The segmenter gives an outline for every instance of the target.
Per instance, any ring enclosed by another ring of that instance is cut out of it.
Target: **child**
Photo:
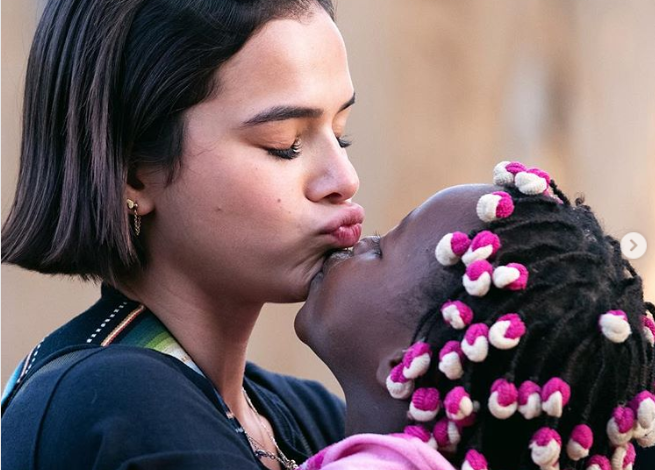
[[[393,469],[450,469],[451,464],[464,470],[565,469],[632,470],[635,460],[636,444],[646,448],[655,445],[655,411],[653,345],[655,337],[654,306],[643,301],[642,280],[621,254],[618,242],[604,233],[591,209],[578,199],[573,205],[544,171],[504,161],[494,169],[494,186],[472,185],[451,188],[434,195],[385,236],[363,239],[349,252],[336,252],[313,281],[308,300],[296,319],[296,332],[329,366],[344,389],[347,402],[347,434],[356,435],[323,450],[304,465],[306,469],[376,468]],[[650,450],[637,458],[637,468],[654,468]]]

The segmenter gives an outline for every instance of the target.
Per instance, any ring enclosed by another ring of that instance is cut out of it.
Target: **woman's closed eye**
[[[289,148],[281,149],[270,148],[266,149],[268,153],[276,157],[288,160],[294,159],[301,155],[302,147],[300,138],[296,138],[296,139],[293,143]],[[341,148],[346,148],[352,145],[352,141],[346,137],[338,136],[336,138],[338,143]]]
[[[285,149],[278,149],[270,148],[266,149],[268,153],[274,156],[284,159],[291,160],[301,155],[301,142],[300,138],[296,138],[296,139],[290,147]]]

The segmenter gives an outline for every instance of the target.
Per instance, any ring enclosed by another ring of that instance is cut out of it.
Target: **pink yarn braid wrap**
[[[424,342],[417,342],[411,346],[405,353],[402,362],[404,367],[403,372],[408,379],[415,379],[421,376],[427,372],[432,358],[432,351],[430,345]]]
[[[419,388],[413,393],[408,414],[409,417],[417,421],[424,422],[430,421],[435,418],[441,407],[441,403],[439,391],[435,388]]]
[[[439,353],[439,363],[438,368],[449,380],[456,380],[462,377],[463,373],[463,363],[464,355],[462,351],[460,343],[457,341],[453,340],[446,343]]]
[[[450,390],[447,394],[444,400],[444,408],[447,416],[450,420],[457,421],[463,420],[473,413],[473,404],[469,394],[466,391],[463,386],[457,386]]]
[[[461,470],[488,470],[488,464],[486,459],[479,451],[472,449],[466,452],[464,461],[462,465]]]
[[[479,218],[484,222],[488,223],[501,218],[509,217],[514,212],[514,203],[510,195],[503,191],[497,191],[490,194],[483,195],[478,201],[476,208],[476,212]]]
[[[574,427],[571,433],[569,441],[567,445],[567,454],[572,461],[577,461],[588,456],[594,441],[593,437],[593,433],[590,427],[585,424],[581,424]]]
[[[612,416],[607,425],[607,434],[611,443],[615,446],[622,446],[628,443],[633,437],[633,428],[635,424],[635,415],[633,410],[629,407],[621,406],[617,406],[613,411]]]
[[[571,394],[570,387],[565,381],[558,377],[551,378],[543,387],[541,395],[542,403],[542,408],[548,415],[556,417],[561,417],[565,406],[569,403]]]
[[[541,395],[541,388],[535,383],[531,381],[525,381],[520,386],[518,390],[518,402],[519,406],[518,409],[525,419],[533,419],[541,415],[542,408]]]
[[[543,427],[535,433],[530,443],[531,455],[533,462],[541,468],[548,468],[556,465],[560,457],[562,442],[560,435],[553,428]]]
[[[642,327],[644,335],[646,339],[651,346],[651,347],[655,346],[655,322],[651,316],[644,315],[642,319]]]
[[[488,403],[489,410],[493,416],[499,419],[506,419],[512,416],[518,408],[518,392],[514,384],[511,383],[504,379],[497,379],[492,385]]]
[[[472,296],[480,297],[486,295],[490,288],[492,280],[493,268],[489,262],[485,260],[479,260],[469,264],[463,277],[463,284],[468,294]]]
[[[488,259],[495,255],[501,247],[501,243],[499,237],[495,234],[486,230],[477,234],[473,239],[466,253],[462,256],[462,260],[466,266],[478,260]]]
[[[461,343],[462,350],[468,359],[473,362],[483,362],[486,358],[488,354],[488,350],[489,340],[488,342],[489,329],[487,325],[483,323],[478,323],[470,326],[467,330]]]
[[[594,455],[590,457],[587,463],[586,470],[612,470],[610,462],[608,458],[602,455]]]
[[[474,314],[470,307],[461,301],[455,300],[457,301],[447,301],[441,308],[442,317],[449,325],[456,329],[462,329],[469,325],[473,319]]]
[[[639,424],[643,428],[650,428],[655,422],[655,395],[646,389],[640,392],[630,401],[629,406],[634,412]]]

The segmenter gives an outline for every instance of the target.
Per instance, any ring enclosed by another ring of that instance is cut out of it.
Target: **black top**
[[[265,468],[254,455],[244,435],[236,431],[234,423],[224,412],[222,400],[208,380],[175,358],[154,350],[121,343],[121,338],[139,336],[135,318],[125,326],[136,305],[118,297],[116,292],[103,288],[103,298],[90,309],[48,337],[27,359],[23,374],[8,404],[4,403],[2,422],[2,469],[260,469]],[[300,463],[324,447],[344,437],[344,404],[317,383],[271,373],[249,363],[245,371],[244,385],[259,412],[269,420],[274,429],[278,444],[286,456]],[[154,316],[146,310],[138,315],[142,324],[153,321]],[[105,347],[98,344],[118,330],[119,334]],[[106,326],[89,342],[79,338],[89,338],[103,322]],[[126,305],[118,313],[116,299]],[[73,338],[77,343],[67,342],[65,338]],[[115,314],[108,323],[109,311]]]

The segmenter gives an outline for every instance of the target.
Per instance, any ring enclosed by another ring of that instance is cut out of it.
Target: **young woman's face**
[[[343,41],[334,23],[322,9],[315,7],[310,15],[299,20],[285,19],[271,21],[249,40],[242,49],[219,69],[216,96],[190,109],[185,115],[185,140],[181,171],[171,185],[158,184],[154,193],[155,208],[144,230],[152,263],[166,262],[193,283],[208,288],[214,295],[224,291],[253,302],[302,300],[306,295],[310,281],[321,267],[326,251],[353,245],[360,237],[363,209],[351,201],[359,186],[359,179],[346,154],[346,123],[355,97]]]
[[[412,212],[396,227],[378,239],[371,237],[362,240],[354,246],[351,253],[343,252],[334,253],[326,262],[322,270],[312,282],[307,301],[296,317],[296,332],[332,370],[340,381],[357,380],[367,384],[374,380],[378,364],[394,351],[408,346],[420,317],[432,303],[431,298],[441,292],[448,293],[461,278],[455,278],[451,270],[440,265],[434,255],[435,246],[445,234],[457,230],[465,232],[481,228],[482,223],[476,216],[475,205],[480,196],[495,190],[491,185],[467,185],[450,188],[438,193]]]

